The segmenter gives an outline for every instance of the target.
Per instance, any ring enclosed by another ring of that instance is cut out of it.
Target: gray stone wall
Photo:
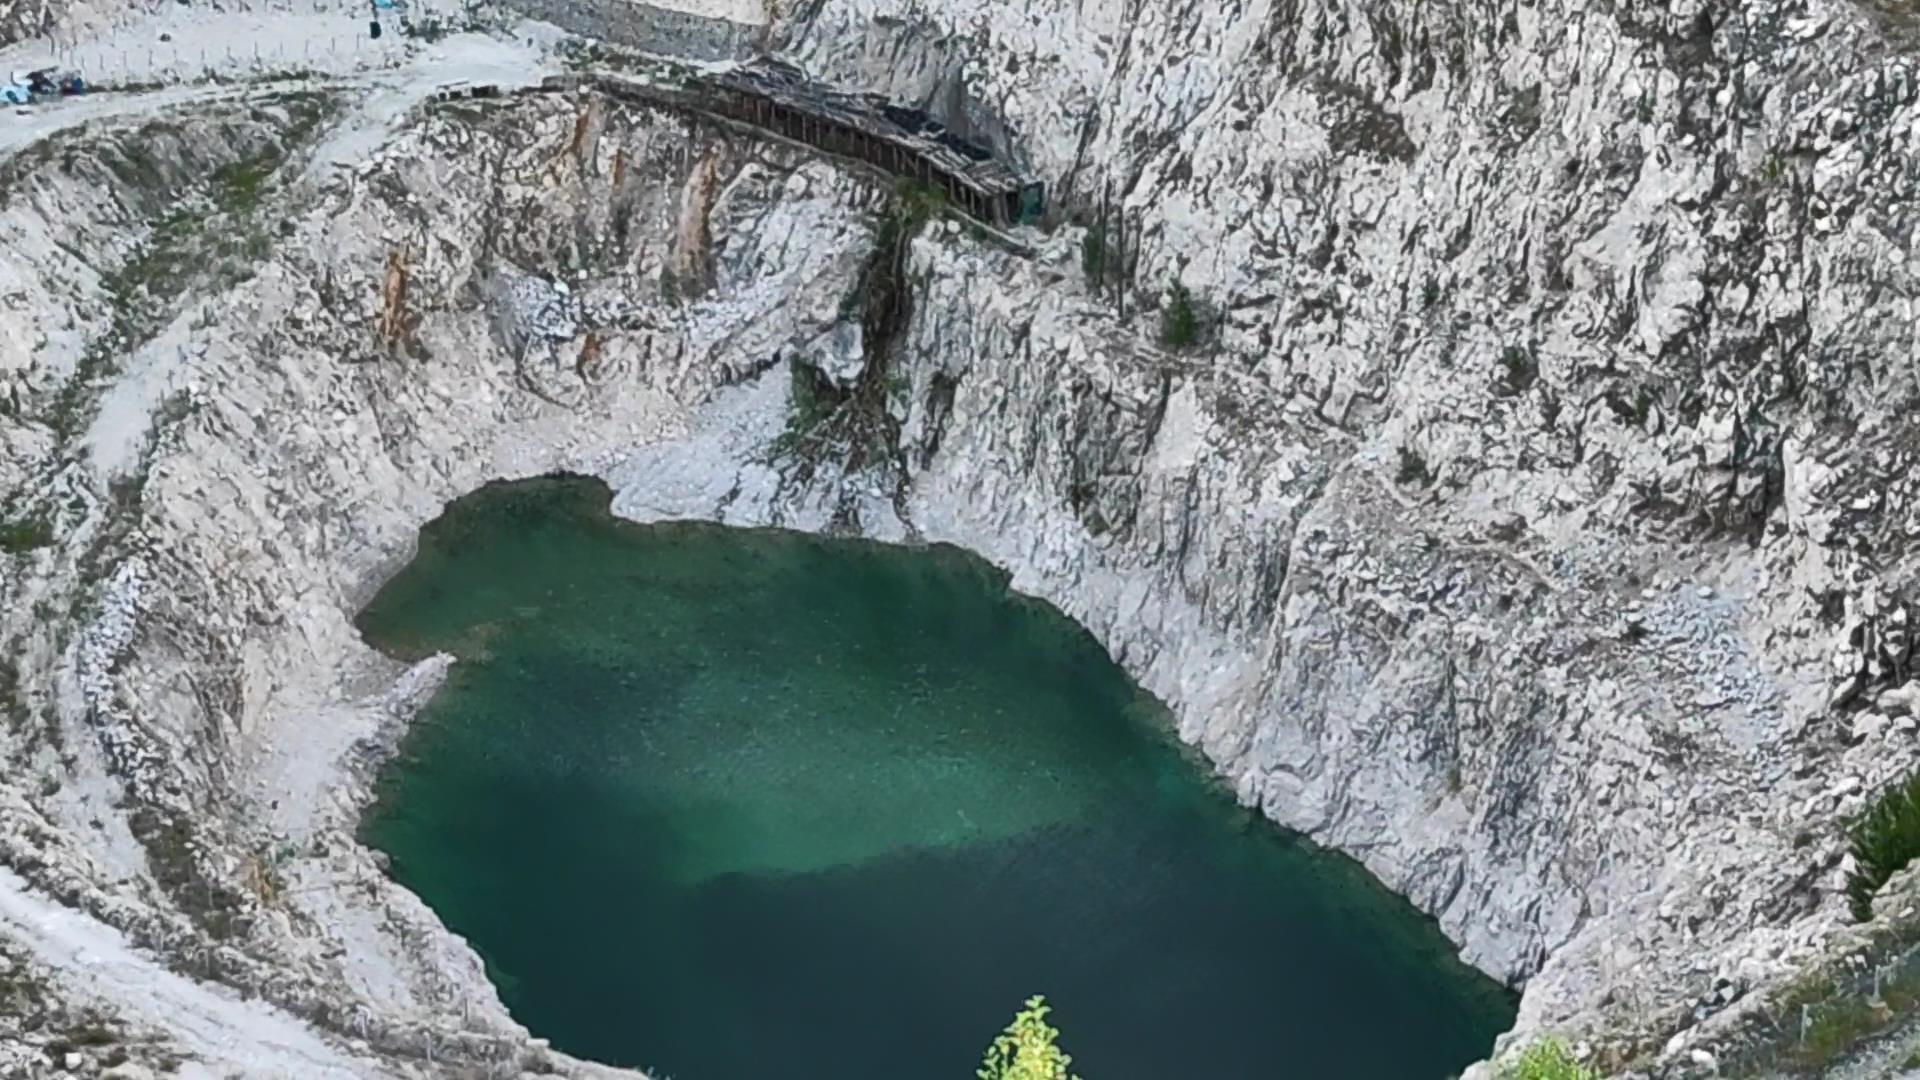
[[[570,32],[660,54],[699,60],[743,59],[753,54],[759,44],[760,27],[721,18],[680,12],[629,0],[505,0],[505,6],[526,16],[549,22]]]

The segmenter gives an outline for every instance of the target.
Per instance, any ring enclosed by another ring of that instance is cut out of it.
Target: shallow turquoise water
[[[392,856],[393,872],[480,950],[515,1017],[566,1052],[691,1080],[914,1080],[970,1076],[985,1045],[1028,994],[1045,993],[1085,1080],[1440,1079],[1484,1053],[1513,1017],[1510,997],[1456,960],[1438,931],[1346,859],[1315,851],[1244,813],[1168,735],[1166,717],[1077,626],[1048,606],[1009,593],[1002,574],[956,549],[921,550],[694,524],[639,526],[613,520],[597,481],[554,479],[486,487],[424,529],[418,557],[382,590],[360,619],[369,641],[402,658],[448,649],[461,659],[410,735],[364,825],[367,840]]]

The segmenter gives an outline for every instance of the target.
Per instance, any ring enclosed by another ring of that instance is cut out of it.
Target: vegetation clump
[[[1579,1061],[1565,1045],[1557,1040],[1549,1039],[1532,1044],[1517,1058],[1502,1067],[1499,1080],[1602,1080],[1601,1075],[1596,1069]]]
[[[776,451],[783,453],[798,453],[818,428],[830,417],[837,405],[832,389],[810,366],[796,359],[789,361],[791,379],[785,428],[775,442]]]
[[[1071,1058],[1056,1045],[1060,1031],[1047,1023],[1045,1018],[1050,1009],[1043,996],[1036,995],[1028,999],[1009,1025],[990,1045],[976,1074],[978,1080],[1078,1080],[1069,1071]]]
[[[1086,281],[1091,285],[1098,287],[1103,280],[1106,254],[1106,242],[1103,232],[1096,228],[1089,228],[1081,239],[1081,264]]]
[[[913,238],[926,223],[949,212],[952,206],[938,189],[905,180],[896,186],[893,202],[879,224],[872,252],[854,285],[841,300],[840,319],[859,322],[863,364],[852,386],[840,387],[807,362],[797,358],[790,361],[791,384],[785,429],[772,446],[776,455],[818,460],[830,447],[849,451],[845,465],[852,470],[890,457],[898,443],[898,422],[888,405],[903,396],[910,383],[904,372],[894,372],[895,346],[908,321],[912,299],[908,270],[909,250]]]
[[[1882,793],[1877,800],[1849,829],[1851,855],[1855,864],[1847,879],[1846,888],[1850,909],[1855,919],[1863,922],[1871,919],[1873,894],[1894,875],[1920,855],[1920,773],[1916,773]]]
[[[1183,349],[1198,344],[1201,332],[1201,319],[1191,293],[1178,278],[1170,280],[1161,312],[1160,336],[1162,345],[1171,349]]]
[[[1499,361],[1503,369],[1503,380],[1497,389],[1504,396],[1511,396],[1526,392],[1537,381],[1539,372],[1538,360],[1532,349],[1524,346],[1514,345],[1505,348],[1500,355]]]
[[[951,210],[951,204],[942,190],[926,183],[910,180],[902,180],[895,184],[894,209],[882,223],[880,239],[883,244],[892,241],[896,233],[908,239],[926,222],[937,216],[943,216]]]
[[[1396,474],[1396,480],[1399,484],[1425,487],[1431,484],[1434,478],[1424,457],[1418,450],[1406,445],[1398,447],[1398,468]]]
[[[47,546],[53,542],[53,529],[51,521],[45,515],[35,515],[13,520],[0,519],[0,553],[18,554]]]

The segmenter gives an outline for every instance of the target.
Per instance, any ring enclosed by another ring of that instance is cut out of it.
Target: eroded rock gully
[[[547,1053],[503,1015],[475,958],[351,838],[372,770],[441,666],[396,673],[352,633],[351,614],[443,503],[489,479],[566,469],[606,476],[631,517],[695,516],[961,543],[1090,626],[1254,806],[1356,859],[1436,916],[1474,964],[1527,986],[1516,1041],[1553,1029],[1652,1074],[1708,1070],[1784,983],[1835,954],[1841,826],[1874,788],[1914,764],[1905,632],[1912,563],[1912,218],[1915,73],[1896,31],[1848,5],[1522,7],[1293,4],[983,8],[825,1],[788,15],[774,37],[822,74],[971,112],[1033,161],[1068,214],[1112,184],[1137,242],[1135,318],[1123,324],[1082,279],[1078,228],[1064,224],[1016,255],[937,215],[905,246],[906,318],[870,379],[858,283],[896,196],[873,178],[708,123],[580,92],[422,106],[360,166],[330,164],[358,115],[354,89],[255,94],[66,132],[9,159],[0,278],[12,315],[0,329],[0,497],[7,537],[0,619],[10,784],[0,785],[0,855],[26,883],[123,931],[182,975],[242,987],[328,1031],[305,1075],[587,1066]],[[73,982],[50,944],[17,962],[165,1053],[286,1069],[252,1012],[185,1026],[129,989],[164,972]],[[886,411],[891,453],[830,446],[795,468],[794,364]],[[1220,316],[1207,347],[1171,353],[1155,345],[1154,296],[1176,276]]]

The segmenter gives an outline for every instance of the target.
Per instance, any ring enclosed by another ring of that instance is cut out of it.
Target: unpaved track
[[[301,88],[333,88],[359,92],[355,107],[328,135],[315,159],[322,165],[356,165],[379,146],[393,123],[440,88],[457,83],[492,83],[506,89],[530,85],[559,70],[549,47],[554,38],[526,25],[508,39],[475,33],[459,34],[413,52],[398,66],[353,73],[172,86],[141,92],[103,92],[0,113],[0,161],[54,134],[92,122],[161,114],[194,104]]]
[[[335,1049],[299,1020],[260,1001],[243,1000],[223,989],[192,981],[165,968],[149,956],[134,950],[120,933],[83,914],[34,894],[13,871],[0,868],[0,935],[24,947],[35,959],[56,972],[63,996],[100,1002],[129,1023],[165,1031],[185,1050],[206,1061],[239,1068],[246,1077],[342,1080],[380,1075],[380,1066]]]

